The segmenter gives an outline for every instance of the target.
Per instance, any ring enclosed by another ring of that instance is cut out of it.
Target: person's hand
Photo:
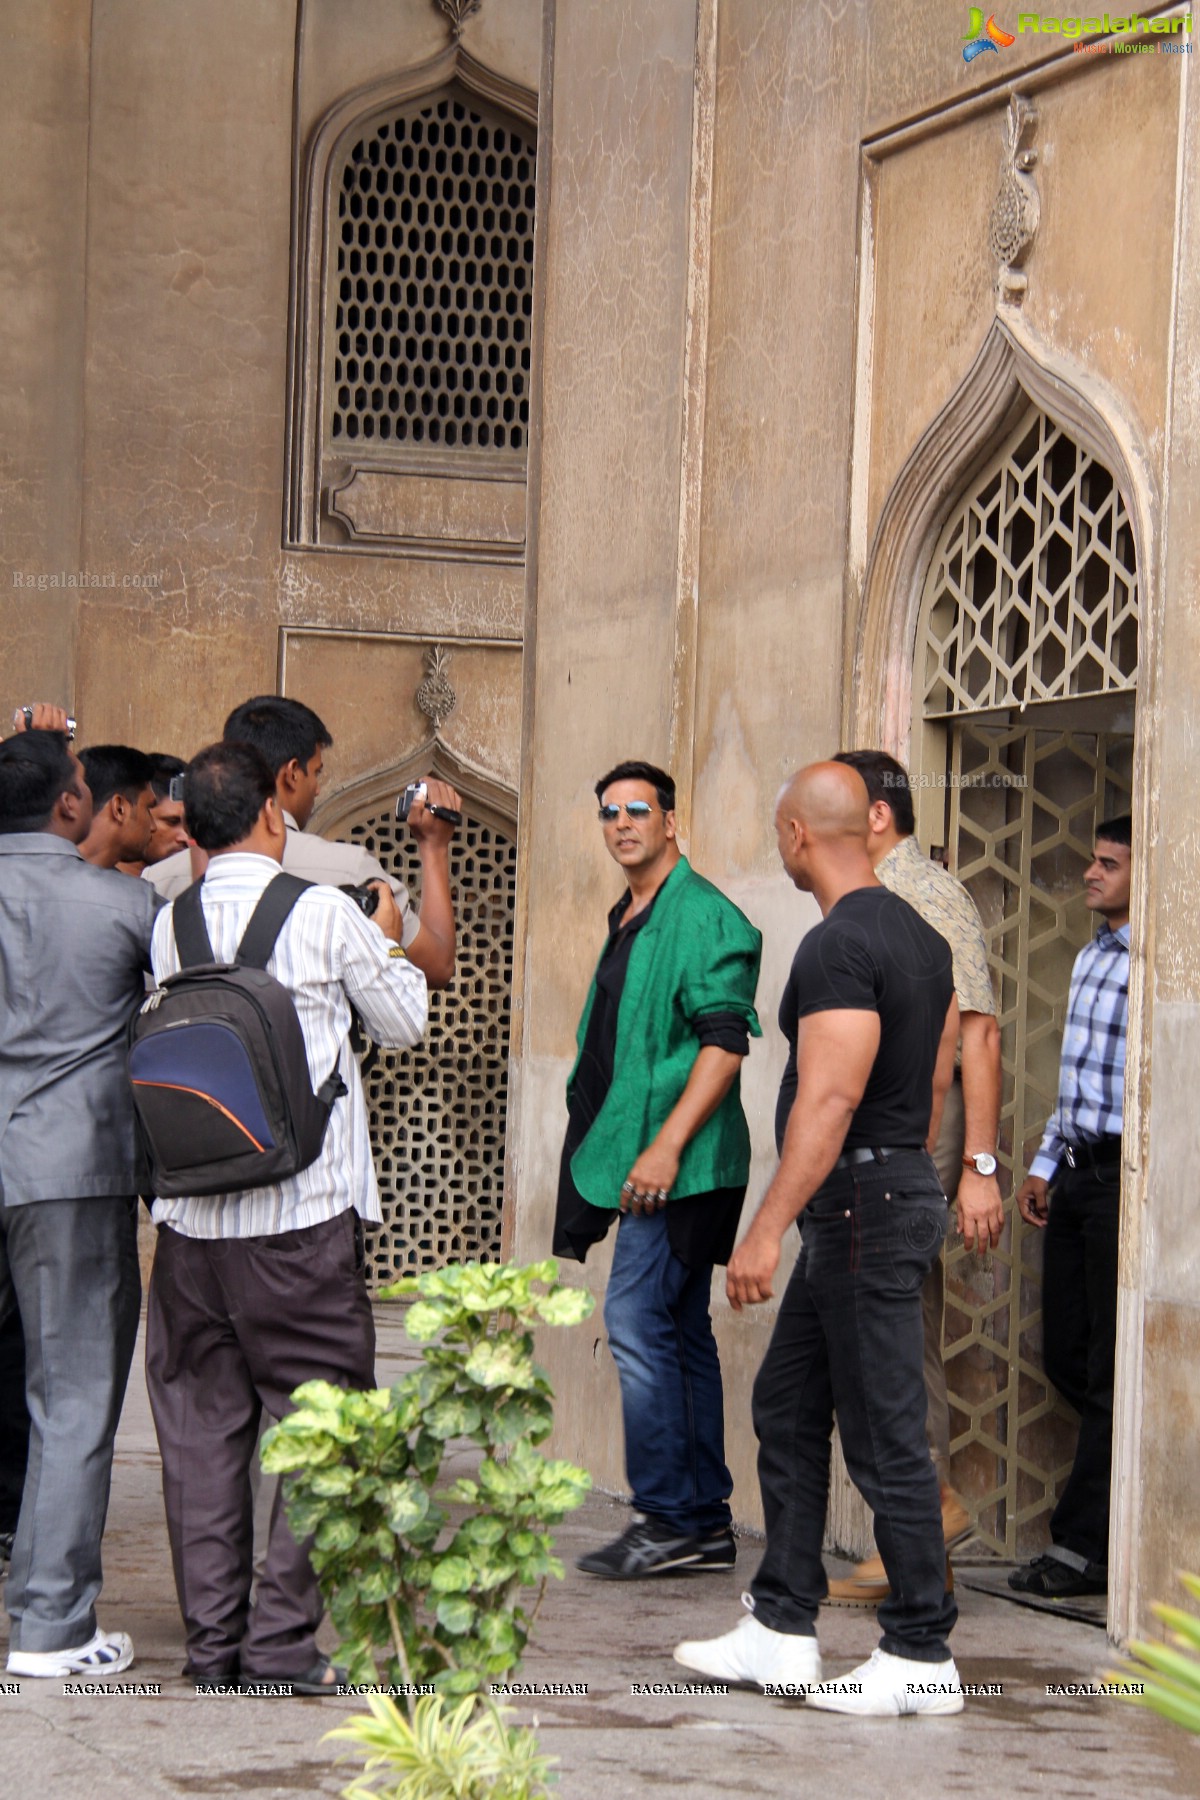
[[[963,1238],[965,1249],[981,1252],[998,1246],[1004,1227],[1004,1206],[996,1176],[982,1176],[975,1170],[964,1169],[959,1184],[956,1200],[957,1227]]]
[[[621,1189],[620,1210],[638,1213],[652,1213],[665,1203],[678,1173],[679,1157],[666,1147],[656,1141],[641,1153],[630,1170]]]
[[[726,1295],[733,1310],[741,1312],[743,1306],[760,1304],[772,1298],[774,1277],[780,1260],[781,1246],[779,1238],[768,1231],[760,1230],[755,1222],[738,1246],[728,1264],[726,1280]]]
[[[69,716],[66,709],[47,703],[35,703],[30,709],[32,716],[31,722],[27,722],[24,708],[17,708],[13,718],[13,729],[18,732],[29,730],[46,730],[69,733]]]
[[[1030,1225],[1040,1229],[1046,1226],[1048,1218],[1048,1204],[1047,1195],[1048,1181],[1030,1174],[1017,1192],[1016,1202],[1022,1218]]]
[[[389,885],[380,879],[367,883],[379,896],[377,908],[369,921],[379,928],[388,939],[397,944],[402,944],[403,916]]]
[[[462,803],[460,795],[449,783],[429,778],[426,782],[426,795],[424,800],[418,799],[411,808],[407,822],[419,844],[442,848],[448,846],[457,829],[455,825],[430,813],[429,804],[450,808],[461,813]]]

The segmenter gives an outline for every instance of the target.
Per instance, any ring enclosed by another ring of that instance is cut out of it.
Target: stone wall
[[[524,1023],[510,1149],[518,1182],[515,1253],[540,1254],[547,1243],[574,1026],[615,883],[591,821],[590,781],[618,756],[670,756],[681,781],[680,812],[690,854],[764,928],[763,1043],[753,1046],[744,1083],[757,1146],[752,1200],[770,1172],[770,1107],[783,1049],[771,1021],[790,954],[814,912],[781,878],[771,831],[772,797],[787,771],[853,736],[908,752],[912,642],[903,613],[919,596],[888,596],[892,636],[867,615],[864,577],[883,506],[922,434],[965,380],[999,316],[1048,376],[1084,396],[1130,469],[1139,515],[1143,633],[1135,797],[1144,860],[1139,860],[1131,1037],[1141,1041],[1161,993],[1151,865],[1158,758],[1188,730],[1155,675],[1165,633],[1179,648],[1177,683],[1194,682],[1185,551],[1171,549],[1169,495],[1186,542],[1187,495],[1169,485],[1168,444],[1180,458],[1194,437],[1182,304],[1191,214],[1175,217],[1186,59],[1079,55],[1062,37],[1023,35],[1011,49],[966,65],[944,7],[800,9],[756,0],[678,0],[655,7],[559,0],[547,10],[547,207],[541,219],[542,408],[531,498],[522,845],[525,920]],[[1188,1260],[1162,1254],[1183,1241],[1185,1202],[1143,1173],[1145,1135],[1174,1147],[1188,1119],[1163,1062],[1135,1056],[1128,1121],[1123,1443],[1112,1622],[1124,1630],[1169,1583],[1169,1563],[1200,1556],[1183,1460],[1159,1454],[1176,1391],[1141,1353],[1142,1221],[1152,1214],[1147,1329],[1184,1349],[1196,1330]],[[623,1486],[615,1384],[598,1317],[593,1329],[545,1346],[560,1393],[558,1443],[618,1491]],[[1006,164],[1007,107],[1015,86],[1036,105],[1040,227],[1023,269],[998,292],[988,222]],[[729,1315],[715,1283],[737,1516],[757,1519],[748,1395],[771,1319]],[[1170,1031],[1186,1035],[1193,1010],[1184,952],[1172,953]],[[830,1530],[848,1548],[864,1548],[866,1520],[840,1493]],[[1147,1480],[1174,1518],[1169,1545],[1142,1506]],[[1172,892],[1182,895],[1191,840],[1172,831]],[[601,1251],[580,1277],[601,1296],[608,1256]],[[945,505],[972,471],[950,461]]]

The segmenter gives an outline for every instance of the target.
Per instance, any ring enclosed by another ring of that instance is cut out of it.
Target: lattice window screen
[[[1129,690],[1136,686],[1138,647],[1138,590],[1133,534],[1126,505],[1111,473],[1042,412],[1034,408],[953,514],[940,539],[931,569],[917,677],[926,719],[1028,703]]]
[[[459,930],[456,974],[451,988],[430,994],[430,1028],[425,1045],[409,1051],[383,1051],[365,1081],[375,1161],[386,1226],[368,1241],[372,1279],[381,1285],[401,1274],[454,1261],[499,1259],[511,1008],[516,844],[498,829],[470,817],[468,799],[466,820],[451,845],[450,866]],[[397,827],[390,808],[354,823],[346,834],[367,847],[389,871],[403,879],[419,904],[420,864],[405,827]]]
[[[331,363],[333,390],[331,439],[437,451],[460,450],[524,455],[527,439],[536,136],[533,126],[452,89],[410,101],[365,131],[350,149],[335,185],[337,281]]]
[[[1061,1041],[1072,962],[1096,928],[1081,891],[1097,821],[1130,809],[1133,740],[1126,735],[1039,730],[961,719],[951,728],[949,832],[953,871],[969,888],[985,925],[999,1009],[1004,1085],[1000,1138],[1003,1188],[1023,1178],[1055,1101]],[[1044,1547],[1046,1520],[1073,1458],[1074,1430],[1044,1373],[1041,1350],[1041,1233],[1025,1225],[1014,1205],[1002,1247],[982,1257],[948,1246],[944,1351],[951,1410],[955,1485],[975,1499],[980,1540],[1011,1559]]]

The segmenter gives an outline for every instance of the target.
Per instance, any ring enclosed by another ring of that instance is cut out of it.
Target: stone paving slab
[[[676,1639],[719,1633],[740,1617],[739,1592],[755,1566],[757,1546],[743,1542],[736,1573],[633,1583],[596,1582],[571,1568],[573,1557],[623,1530],[629,1514],[618,1502],[596,1495],[559,1533],[568,1578],[550,1592],[518,1681],[562,1690],[522,1695],[513,1702],[520,1719],[538,1724],[543,1748],[557,1759],[562,1800],[688,1795],[696,1800],[728,1796],[956,1797],[1194,1795],[1200,1792],[1200,1749],[1184,1734],[1116,1699],[1046,1692],[1048,1686],[1097,1681],[1114,1661],[1103,1635],[1086,1624],[1040,1614],[960,1585],[955,1652],[964,1681],[1003,1686],[1002,1695],[971,1700],[958,1718],[853,1721],[745,1693],[687,1694],[688,1674],[669,1655]],[[122,1422],[106,1546],[102,1623],[132,1632],[139,1655],[123,1681],[158,1685],[155,1695],[64,1694],[62,1682],[20,1681],[17,1693],[0,1693],[0,1794],[11,1800],[123,1800],[338,1795],[350,1773],[321,1734],[357,1708],[353,1700],[198,1697],[180,1678],[182,1648],[161,1511],[157,1455],[138,1362]],[[841,1673],[870,1652],[877,1635],[869,1612],[832,1610],[822,1616],[821,1637],[828,1673]],[[396,1309],[381,1308],[381,1379],[390,1379],[410,1357]]]

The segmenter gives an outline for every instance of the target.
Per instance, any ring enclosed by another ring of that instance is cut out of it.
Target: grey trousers
[[[374,1324],[366,1289],[357,1216],[347,1211],[326,1223],[265,1238],[195,1240],[160,1227],[150,1289],[147,1325],[147,1384],[162,1457],[164,1501],[177,1591],[186,1634],[189,1674],[217,1680],[232,1673],[279,1678],[306,1675],[318,1658],[314,1635],[324,1607],[305,1543],[297,1543],[287,1522],[281,1491],[275,1495],[265,1561],[251,1605],[253,1516],[250,1475],[262,1414],[278,1419],[291,1409],[291,1392],[305,1381],[318,1378],[344,1387],[368,1388],[374,1381]]]
[[[950,1486],[949,1409],[942,1343],[945,1296],[945,1249],[940,1251],[922,1285],[922,1308],[924,1331],[924,1369],[928,1406],[927,1437],[940,1486]],[[933,1160],[949,1203],[953,1206],[961,1175],[965,1136],[965,1119],[961,1083],[956,1075],[947,1094]]]
[[[75,1648],[89,1641],[96,1631],[95,1603],[102,1584],[101,1545],[109,1498],[114,1441],[136,1338],[141,1290],[137,1252],[135,1196],[43,1201],[0,1209],[0,1318],[8,1315],[15,1303],[22,1319],[26,1359],[26,1393],[31,1422],[28,1461],[5,1601],[11,1625],[10,1649],[40,1653]]]

